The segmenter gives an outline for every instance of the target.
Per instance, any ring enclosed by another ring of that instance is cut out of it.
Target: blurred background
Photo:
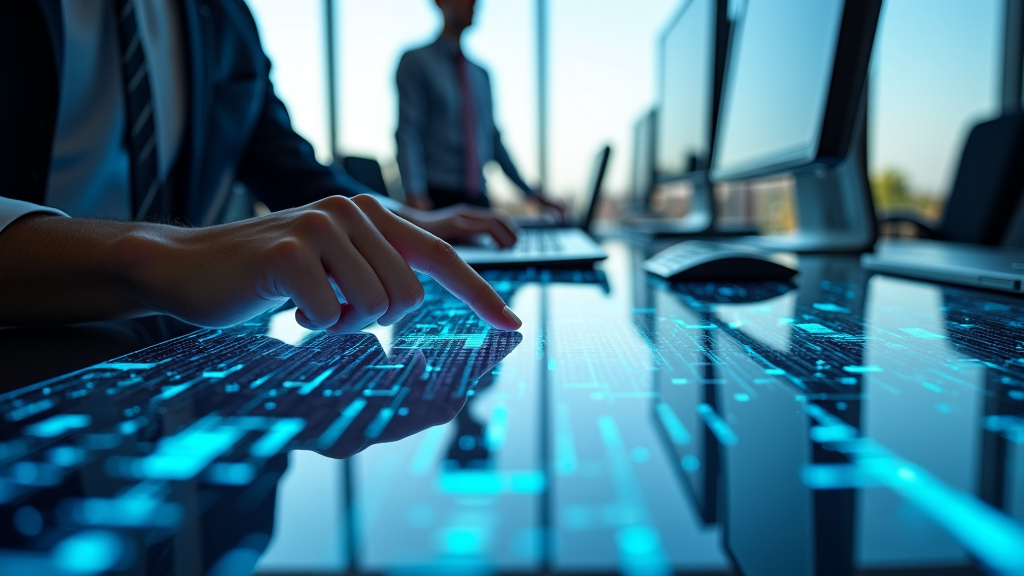
[[[587,186],[594,154],[607,141],[613,149],[599,218],[612,219],[620,214],[631,187],[633,128],[638,119],[658,103],[657,44],[663,30],[685,2],[678,0],[479,0],[474,23],[464,38],[467,54],[490,70],[495,100],[495,119],[509,151],[528,183],[542,186],[553,196],[579,204]],[[871,184],[879,212],[909,210],[931,220],[940,216],[967,132],[979,120],[997,115],[1002,108],[1000,85],[1006,4],[1015,0],[890,0],[884,4],[873,56],[869,88],[868,155]],[[396,160],[397,95],[393,84],[399,56],[406,50],[432,42],[441,30],[441,14],[432,0],[249,0],[274,68],[272,78],[279,94],[289,108],[297,131],[311,141],[321,162],[345,155],[372,157],[380,162],[390,192],[402,195]],[[795,226],[789,181],[779,179],[721,186],[715,192],[723,222],[753,223],[764,231],[784,232]],[[495,165],[486,170],[491,198],[515,212],[521,196]],[[675,190],[659,191],[670,197]]]

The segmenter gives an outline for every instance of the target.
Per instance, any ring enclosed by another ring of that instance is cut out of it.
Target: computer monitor
[[[634,124],[633,135],[633,159],[630,192],[630,208],[639,212],[645,211],[649,205],[651,197],[655,184],[655,160],[657,109],[655,108],[644,113]]]
[[[695,187],[691,205],[691,219],[702,221],[705,229],[713,223],[713,201],[708,179],[708,170],[717,127],[717,119],[728,38],[728,21],[727,0],[685,0],[676,16],[670,21],[659,41],[659,96],[655,144],[655,170],[657,182],[664,183],[687,181]]]
[[[712,156],[710,177],[715,183],[786,174],[792,175],[796,185],[798,231],[783,244],[796,250],[865,250],[873,244],[877,231],[864,160],[864,87],[882,0],[747,0],[736,15],[726,71],[717,136]]]

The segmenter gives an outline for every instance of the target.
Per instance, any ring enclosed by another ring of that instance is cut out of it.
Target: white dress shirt
[[[123,220],[131,219],[130,158],[124,136],[125,110],[116,17],[113,3],[105,0],[62,0],[64,49],[60,98],[50,170],[44,206],[0,197],[0,231],[16,219],[29,213],[46,212],[73,216]],[[180,150],[184,132],[186,112],[184,57],[178,6],[174,0],[135,0],[139,33],[146,56],[154,110],[154,121],[158,147],[158,175],[162,181],[170,171]]]

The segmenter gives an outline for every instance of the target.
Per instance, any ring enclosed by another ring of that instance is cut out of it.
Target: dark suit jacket
[[[213,223],[219,216],[232,181],[240,181],[273,210],[302,205],[331,194],[352,195],[369,191],[336,167],[325,167],[316,160],[311,145],[293,131],[287,111],[275,93],[269,79],[270,62],[263,51],[251,13],[242,0],[181,0],[188,95],[186,129],[180,155],[169,179],[171,194],[170,216],[196,224]],[[63,55],[63,25],[59,0],[0,0],[0,196],[43,204],[57,120]]]

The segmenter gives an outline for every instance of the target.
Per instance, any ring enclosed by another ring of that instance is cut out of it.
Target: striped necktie
[[[114,0],[120,45],[123,88],[125,103],[125,137],[130,156],[132,205],[132,212],[136,220],[143,220],[166,213],[158,179],[158,159],[153,106],[146,57],[139,33],[134,0]]]

